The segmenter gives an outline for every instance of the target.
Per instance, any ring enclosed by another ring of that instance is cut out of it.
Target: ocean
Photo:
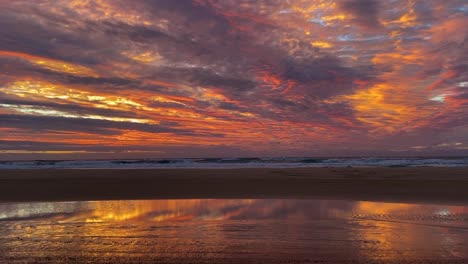
[[[248,157],[246,158],[184,158],[162,159],[133,159],[111,160],[44,160],[22,161],[0,161],[0,169],[107,169],[140,169],[163,168],[266,168],[294,168],[317,167],[425,167],[468,167],[468,157],[412,158],[375,158],[371,157],[359,158],[332,158],[284,157],[266,158]]]

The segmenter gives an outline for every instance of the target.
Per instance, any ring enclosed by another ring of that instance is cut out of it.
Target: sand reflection
[[[467,208],[458,206],[426,205],[370,202],[357,202],[353,217],[361,227],[353,229],[351,235],[355,237],[360,237],[369,242],[361,244],[361,252],[366,252],[366,258],[378,261],[386,261],[395,262],[412,259],[419,259],[423,257],[428,260],[440,256],[448,258],[459,257],[465,254],[462,247],[468,242],[466,235],[467,225]]]
[[[0,262],[25,262],[47,260],[52,255],[55,263],[70,263],[75,258],[97,263],[119,258],[131,263],[158,259],[162,262],[186,262],[238,260],[254,257],[263,260],[339,260],[356,259],[383,262],[397,262],[439,258],[456,260],[468,258],[464,249],[468,242],[468,207],[458,206],[400,204],[342,201],[300,200],[203,200],[193,199],[188,200],[120,201],[14,204],[0,204],[0,219],[3,224],[0,230],[0,251],[3,255]]]

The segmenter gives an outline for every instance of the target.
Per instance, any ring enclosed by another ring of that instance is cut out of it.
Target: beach
[[[101,200],[158,199],[183,199],[192,198],[203,199],[252,198],[315,199],[350,200],[429,203],[464,204],[468,203],[468,168],[430,167],[404,168],[370,168],[295,168],[281,169],[277,168],[235,169],[64,169],[30,169],[0,170],[0,201],[5,202],[32,201],[78,201]]]
[[[467,168],[385,168],[370,167],[366,168],[222,169],[34,169],[0,170],[0,263],[236,263],[413,263],[467,263],[466,244],[468,240],[468,185]]]

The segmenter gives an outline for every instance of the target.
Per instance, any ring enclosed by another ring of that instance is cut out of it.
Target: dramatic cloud
[[[340,4],[345,12],[349,13],[357,23],[369,28],[376,28],[380,27],[380,23],[378,18],[379,8],[379,0],[343,0]]]
[[[435,1],[322,0],[318,1],[159,0],[45,1],[0,1],[0,159],[12,159],[26,157],[117,157],[142,157],[271,155],[397,155],[404,154],[447,155],[468,153],[468,63],[468,35],[464,27],[468,24],[468,7],[464,0]]]

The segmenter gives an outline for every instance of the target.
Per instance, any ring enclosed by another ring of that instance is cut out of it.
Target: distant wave
[[[30,169],[71,168],[157,168],[289,168],[312,167],[425,167],[468,167],[468,158],[366,158],[310,158],[306,157],[290,158],[270,158],[248,157],[240,158],[196,158],[174,159],[146,159],[100,160],[45,160],[23,161],[0,161],[0,169],[17,169],[26,168]]]

